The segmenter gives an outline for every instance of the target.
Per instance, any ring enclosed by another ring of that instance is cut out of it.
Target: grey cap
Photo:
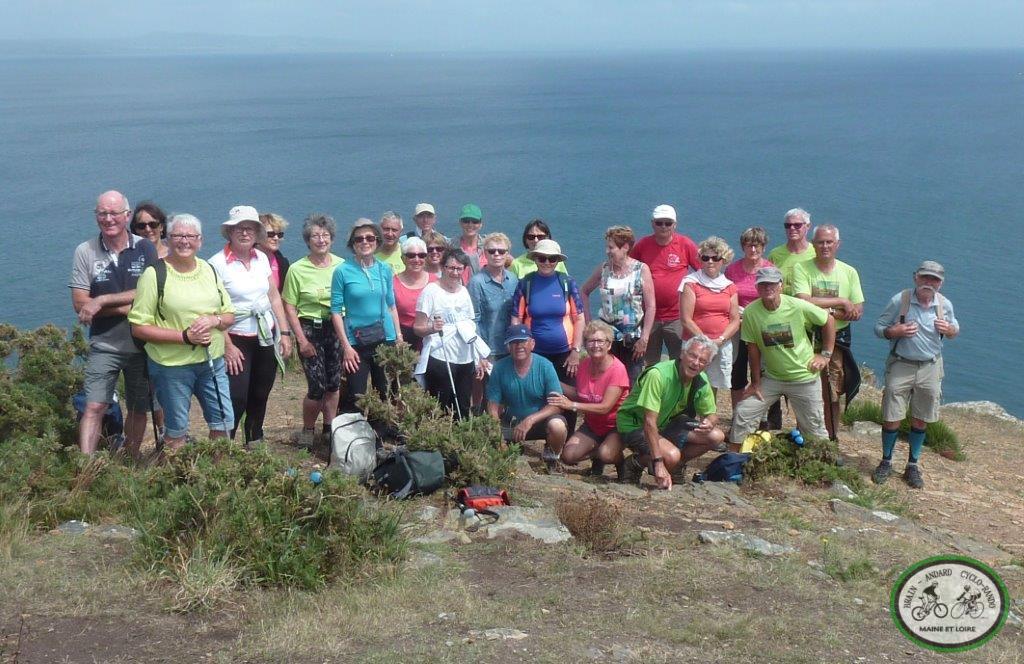
[[[919,266],[915,272],[915,275],[923,275],[932,276],[944,281],[944,268],[940,263],[930,260],[924,260]]]
[[[783,280],[782,272],[778,268],[769,266],[770,267],[763,267],[758,269],[756,275],[756,284],[769,283],[781,283]]]

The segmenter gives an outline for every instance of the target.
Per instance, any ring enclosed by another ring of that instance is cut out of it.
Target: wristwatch
[[[293,336],[293,332],[290,330],[285,330],[280,332],[280,335],[289,337]]]
[[[571,348],[571,352],[572,351],[579,353],[581,352],[581,347],[579,346],[572,346]]]
[[[824,358],[829,359],[832,357],[833,353],[832,351],[828,351],[822,350],[820,353]]]

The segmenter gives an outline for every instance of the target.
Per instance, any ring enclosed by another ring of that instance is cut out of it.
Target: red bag
[[[457,494],[456,500],[462,510],[473,509],[477,512],[497,516],[490,508],[501,506],[506,506],[511,504],[506,490],[475,485],[470,487],[460,489]]]

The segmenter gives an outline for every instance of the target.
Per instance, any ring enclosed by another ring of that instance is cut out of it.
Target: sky
[[[139,50],[200,44],[223,50],[327,50],[384,52],[583,51],[725,49],[1000,49],[1024,47],[1024,0],[423,0],[359,2],[340,0],[177,0],[0,0],[3,7],[0,40],[95,41],[108,50]]]

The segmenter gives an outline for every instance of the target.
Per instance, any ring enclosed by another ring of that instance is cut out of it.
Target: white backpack
[[[331,452],[330,467],[343,473],[355,476],[364,484],[377,464],[377,438],[376,433],[361,413],[343,413],[332,420]]]

